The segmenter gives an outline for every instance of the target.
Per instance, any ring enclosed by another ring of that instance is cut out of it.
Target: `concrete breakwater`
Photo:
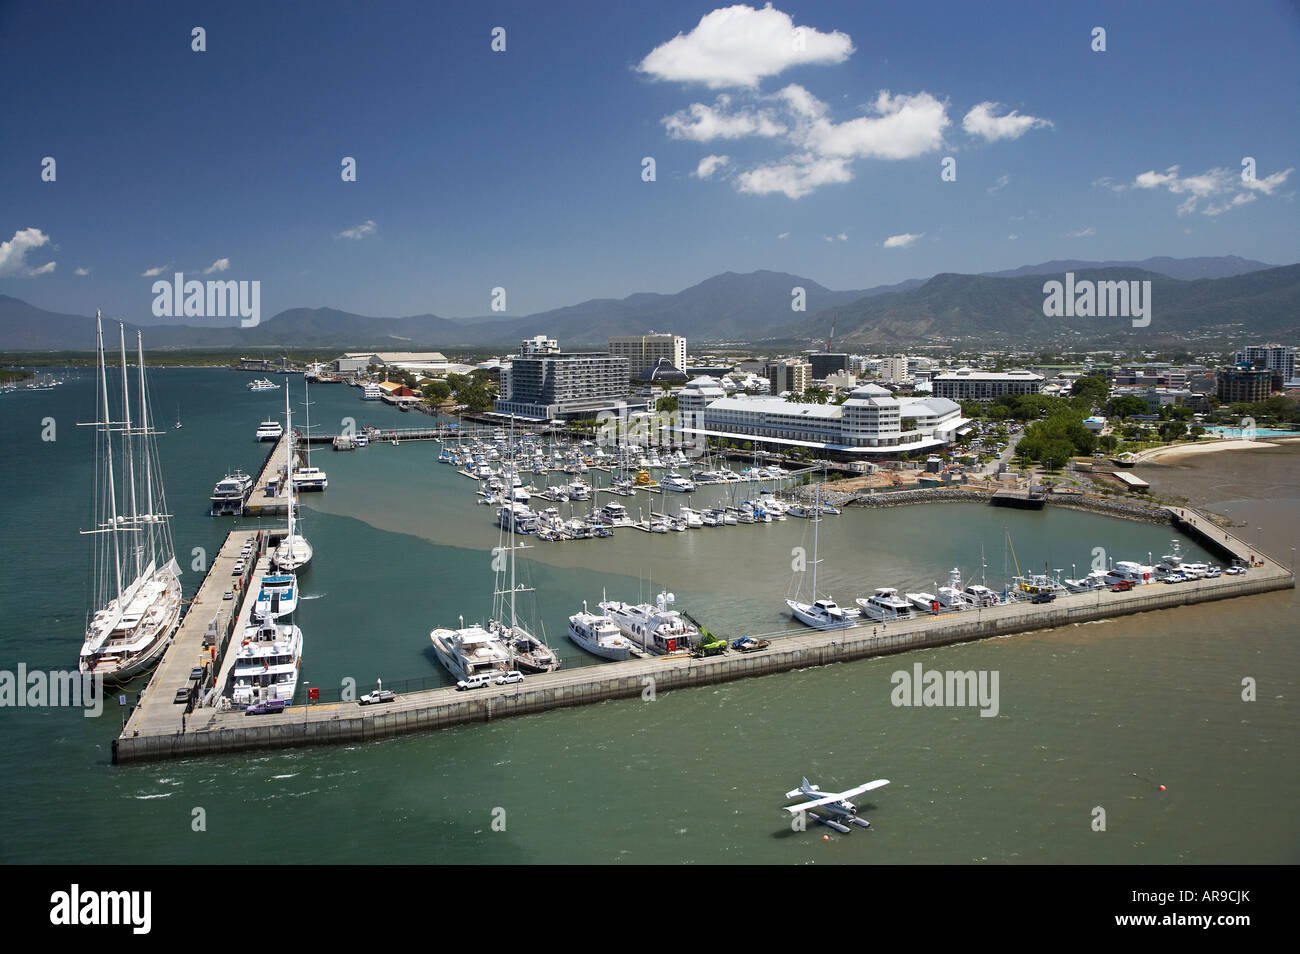
[[[1046,505],[1082,510],[1108,516],[1156,524],[1170,523],[1170,512],[1163,506],[1151,503],[1078,494],[1056,492],[1044,496]],[[857,507],[882,508],[941,502],[988,503],[991,496],[987,491],[958,488],[926,488],[922,489],[845,495],[844,505]]]
[[[801,630],[774,640],[770,649],[749,656],[733,652],[711,658],[662,657],[607,664],[528,677],[523,684],[459,692],[451,687],[403,694],[390,703],[369,707],[347,702],[292,707],[281,713],[256,716],[205,709],[194,712],[188,728],[123,735],[113,742],[113,759],[119,763],[189,757],[265,748],[359,742],[415,731],[478,722],[615,699],[652,699],[661,692],[1004,635],[1027,632],[1294,587],[1294,576],[1276,565],[1254,568],[1245,576],[1208,579],[1174,585],[1152,584],[1125,593],[1099,592],[1063,595],[1049,605],[1021,602],[897,622],[891,626],[868,622],[853,629],[828,632]]]

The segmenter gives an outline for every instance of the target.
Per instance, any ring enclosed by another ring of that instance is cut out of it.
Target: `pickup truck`
[[[252,715],[276,713],[283,711],[287,705],[287,700],[272,700],[250,706],[246,709],[246,715]]]
[[[396,698],[396,694],[390,690],[375,690],[358,698],[358,704],[363,705],[367,705],[390,702]]]
[[[1042,592],[1034,594],[1031,598],[1031,603],[1036,604],[1040,604],[1052,602],[1056,599],[1056,592]]]
[[[1134,586],[1133,582],[1130,580],[1121,580],[1111,586],[1111,592],[1124,592],[1132,590]]]

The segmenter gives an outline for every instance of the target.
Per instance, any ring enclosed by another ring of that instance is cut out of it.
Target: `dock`
[[[285,433],[275,444],[268,456],[255,482],[249,497],[244,506],[244,513],[255,516],[263,516],[287,514],[288,500],[286,493],[287,484],[284,478],[284,464],[291,435]],[[274,493],[268,492],[268,487],[273,485]]]
[[[228,640],[236,619],[247,618],[244,602],[221,599],[248,531],[233,532],[227,539],[164,658],[113,746],[113,762],[123,763],[316,744],[350,744],[409,732],[479,722],[614,699],[642,697],[651,687],[656,693],[823,665],[1206,602],[1295,588],[1294,574],[1203,513],[1187,508],[1167,507],[1170,522],[1229,559],[1251,567],[1246,574],[1172,584],[1153,583],[1120,594],[1109,590],[1063,595],[1046,605],[1020,602],[883,624],[866,621],[851,629],[834,631],[798,629],[775,634],[771,648],[753,654],[729,653],[710,657],[649,657],[530,676],[521,684],[460,692],[449,686],[401,693],[393,702],[370,707],[344,701],[292,706],[281,713],[252,716],[208,706],[189,712],[172,701],[177,689],[186,684],[190,670],[205,652],[210,660],[220,653],[205,643],[205,636]],[[262,531],[258,552],[263,556],[275,537]],[[250,579],[263,564],[245,570]],[[241,597],[253,586],[243,585]]]

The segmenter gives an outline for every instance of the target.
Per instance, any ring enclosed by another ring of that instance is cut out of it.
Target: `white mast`
[[[815,491],[814,520],[814,558],[813,562],[812,603],[816,604],[817,600],[816,591],[818,558],[818,531],[820,519],[820,483],[817,483]]]
[[[127,476],[129,483],[130,522],[133,533],[139,531],[139,515],[136,497],[134,448],[132,433],[124,333],[124,323],[119,323],[123,397],[124,401],[124,427],[123,431],[124,451],[128,467]],[[137,538],[132,548],[135,560],[135,579],[139,579],[143,573],[141,557],[141,548]]]
[[[293,545],[295,524],[294,519],[293,496],[293,435],[291,421],[290,397],[287,377],[285,382],[286,400],[286,434],[287,438],[286,471],[285,477],[288,502],[288,535],[286,540],[290,562],[293,560]]]
[[[144,438],[144,447],[143,462],[145,470],[146,504],[147,509],[146,520],[149,524],[149,546],[150,564],[156,566],[157,562],[156,541],[156,521],[158,516],[154,511],[154,498],[151,462],[152,455],[149,451],[150,422],[147,410],[141,331],[137,330],[137,351],[139,371],[139,395],[141,424]]]
[[[122,594],[121,561],[120,542],[119,538],[120,530],[117,511],[116,490],[112,454],[111,419],[109,407],[105,352],[101,316],[100,312],[97,308],[97,334],[104,418],[104,427],[110,511],[110,524],[113,540],[116,595],[120,605]]]

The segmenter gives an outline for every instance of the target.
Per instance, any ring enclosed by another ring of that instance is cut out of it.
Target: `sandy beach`
[[[1271,441],[1236,439],[1232,439],[1203,443],[1172,445],[1143,452],[1141,456],[1141,463],[1159,462],[1164,463],[1171,463],[1178,459],[1202,454],[1226,451],[1247,451],[1273,447],[1284,441]]]

